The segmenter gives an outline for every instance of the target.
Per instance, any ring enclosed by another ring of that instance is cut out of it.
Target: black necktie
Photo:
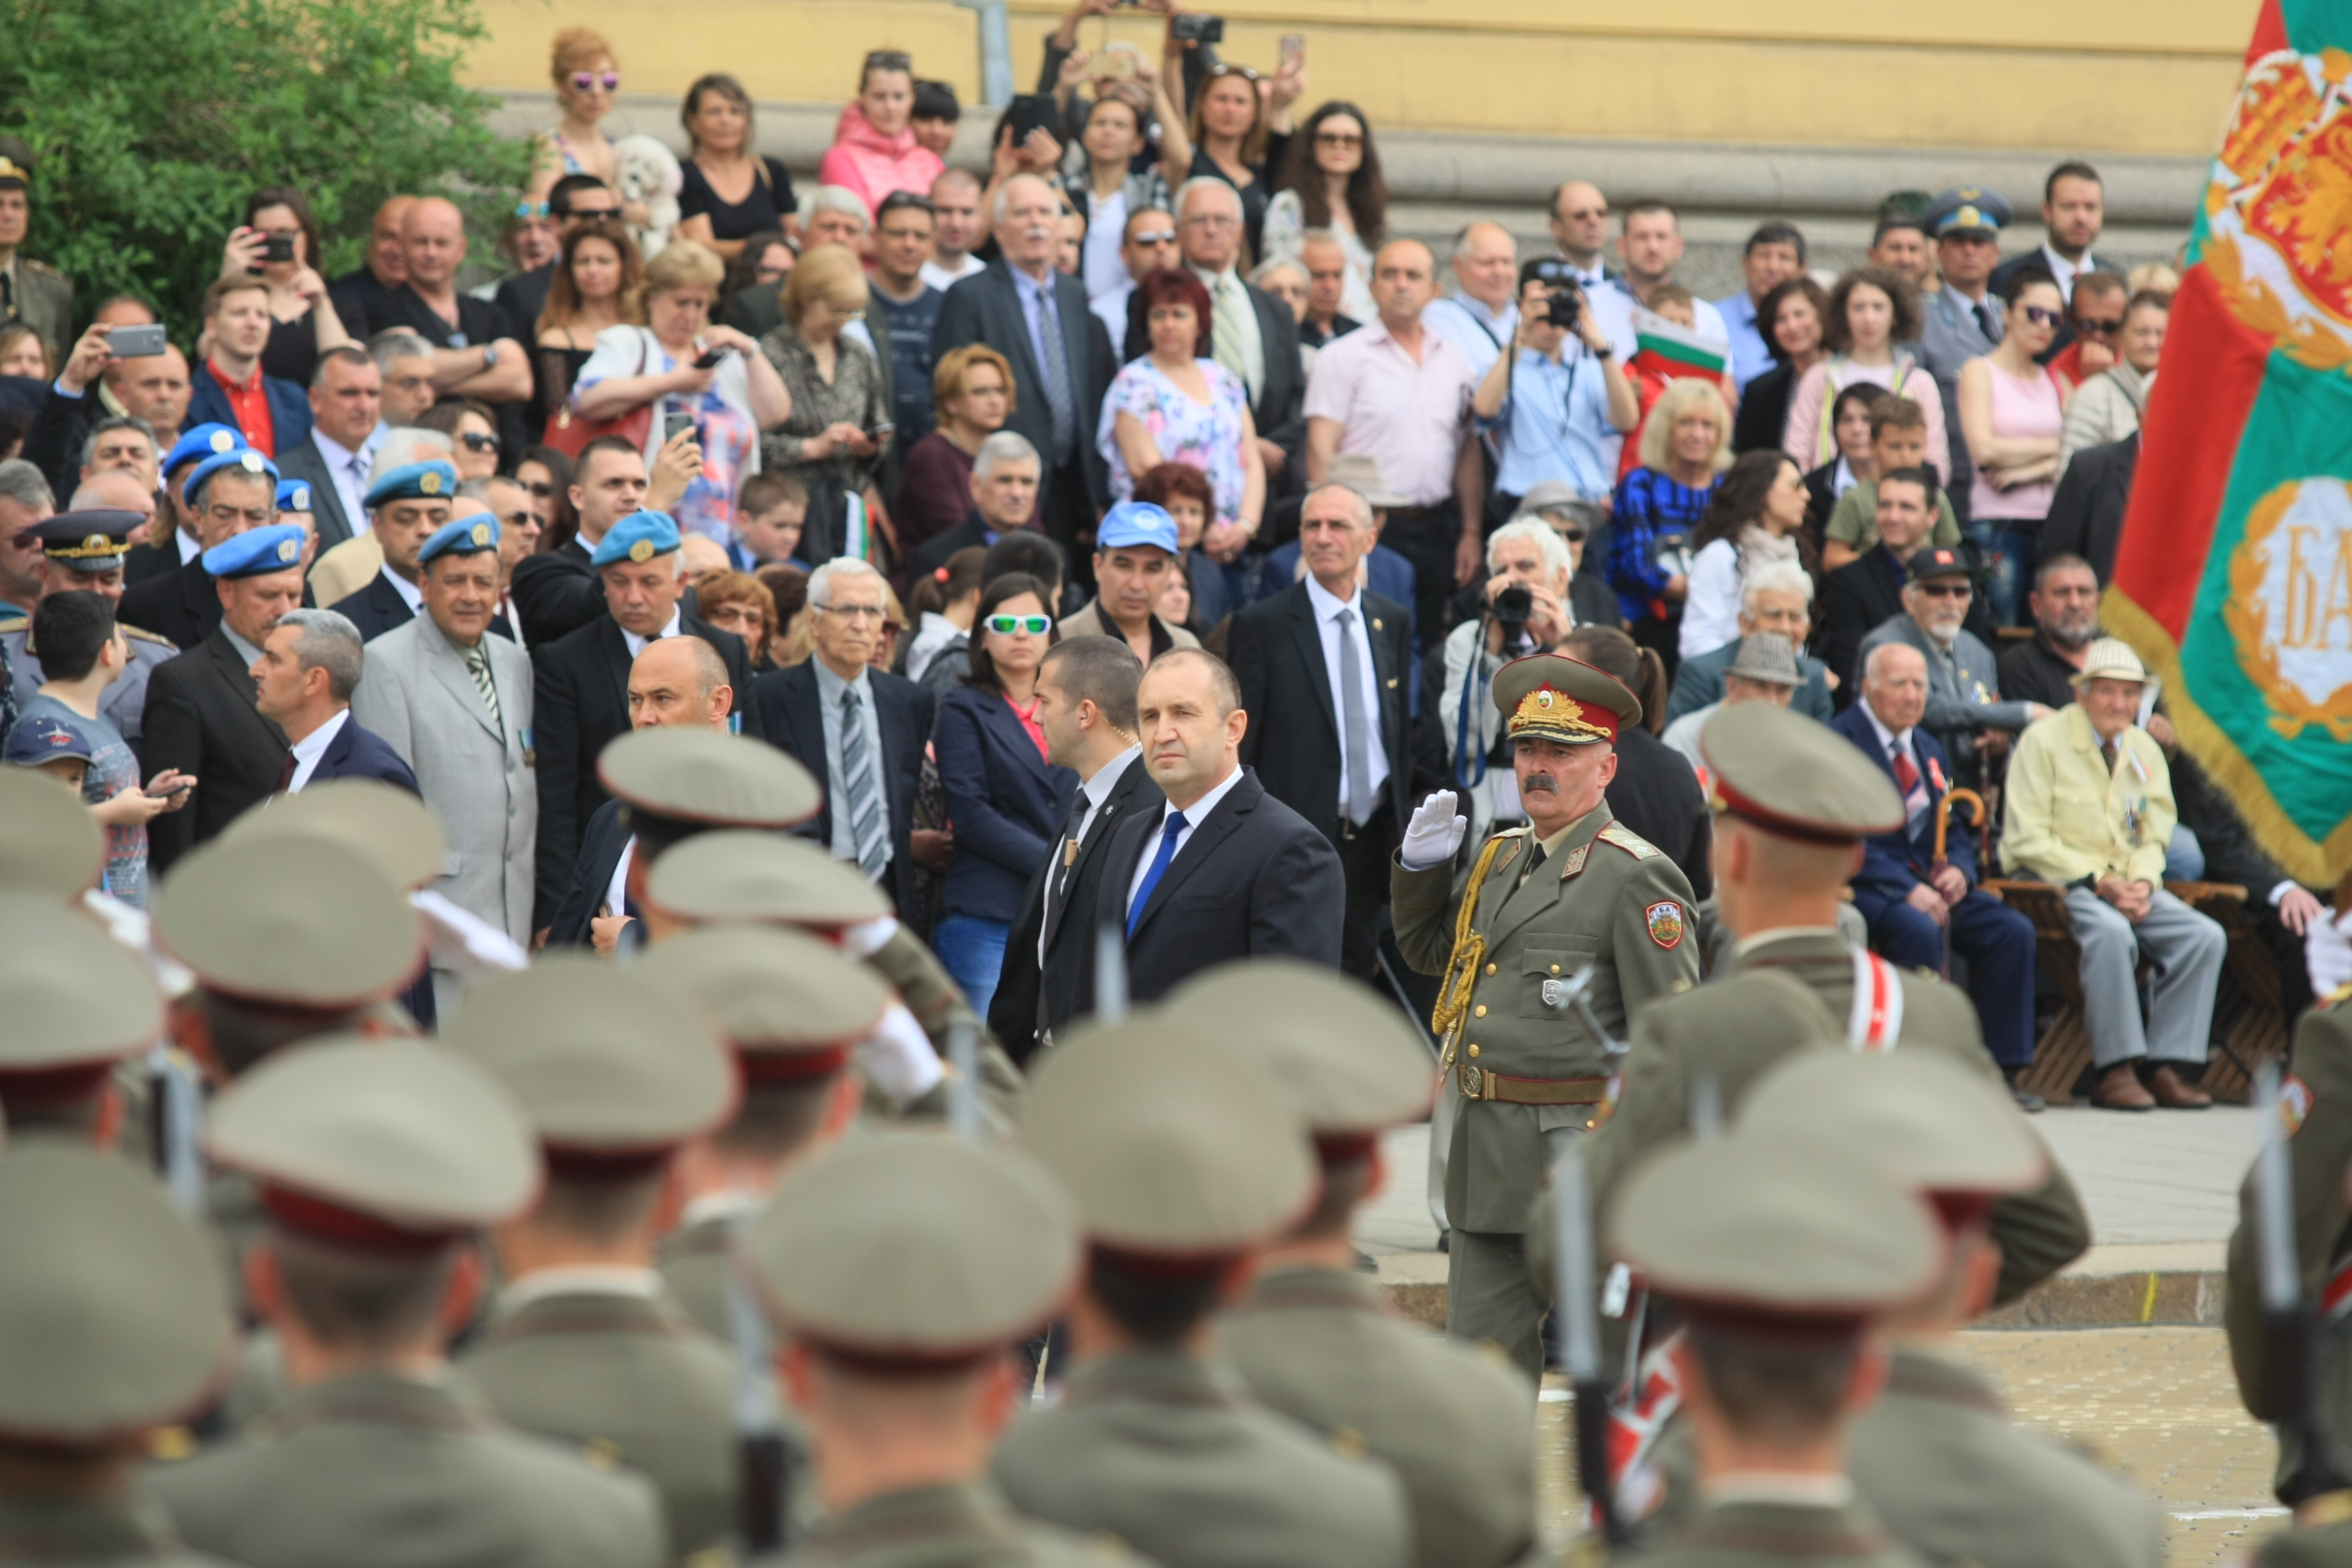
[[[1971,310],[1982,334],[1990,340],[1995,339],[1995,329],[1992,316],[1986,303],[1979,301],[1971,305]]]
[[[1080,826],[1087,809],[1087,795],[1081,788],[1076,795],[1059,842],[1055,848],[1056,863],[1049,878],[1048,921],[1066,898],[1070,872],[1076,853],[1076,847],[1081,838]]]

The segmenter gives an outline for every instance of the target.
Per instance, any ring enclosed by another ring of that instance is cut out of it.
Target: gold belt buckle
[[[1460,1086],[1466,1098],[1476,1100],[1484,1099],[1484,1070],[1476,1065],[1465,1064],[1460,1069]]]

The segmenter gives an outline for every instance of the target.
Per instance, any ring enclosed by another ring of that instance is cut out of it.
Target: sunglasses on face
[[[493,435],[473,432],[463,432],[457,438],[470,450],[478,453],[495,452],[498,447],[498,438]]]
[[[1931,598],[1948,598],[1969,599],[1972,594],[1971,586],[1965,583],[1943,582],[1930,582],[1917,585],[1920,593]]]
[[[570,80],[576,92],[588,93],[601,86],[603,90],[609,93],[616,90],[620,83],[618,72],[609,71],[600,73],[574,72]]]
[[[1338,148],[1357,148],[1363,145],[1363,139],[1360,135],[1342,132],[1318,132],[1315,139],[1318,144]]]
[[[511,530],[523,530],[533,526],[535,521],[532,514],[526,509],[500,515],[499,520],[502,527]]]
[[[609,207],[571,208],[560,216],[583,222],[610,220],[620,216],[619,206]]]
[[[1260,80],[1260,73],[1253,68],[1244,64],[1224,63],[1221,62],[1208,69],[1205,75],[1211,79],[1227,76],[1237,76],[1253,82]]]
[[[1584,542],[1587,536],[1585,531],[1580,528],[1556,528],[1554,531],[1560,539],[1569,543],[1580,543]]]
[[[1178,237],[1174,229],[1156,229],[1136,233],[1131,237],[1130,243],[1139,246],[1154,246],[1174,243]]]
[[[2055,328],[2063,322],[2063,313],[2047,308],[2029,306],[2025,308],[2024,313],[2028,321],[2036,325]]]
[[[1025,616],[1007,615],[992,615],[986,621],[987,629],[999,635],[1009,636],[1023,632],[1032,636],[1044,636],[1049,631],[1052,624],[1050,617],[1043,615]]]
[[[2110,336],[2120,331],[2124,324],[2122,317],[2109,320],[2083,319],[2077,322],[2078,335],[2105,337]]]
[[[533,202],[526,201],[518,203],[514,210],[516,217],[527,221],[545,219],[551,216],[551,205],[545,201]]]
[[[544,481],[536,481],[524,484],[524,489],[536,499],[544,500],[550,499],[555,494],[555,488],[552,483]]]

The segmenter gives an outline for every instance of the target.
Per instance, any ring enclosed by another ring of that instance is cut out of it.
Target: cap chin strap
[[[1897,972],[1889,962],[1856,943],[1851,950],[1853,965],[1853,995],[1847,1028],[1847,1044],[1855,1051],[1884,1051],[1893,1047],[1899,1037],[1904,1007],[1904,995]]]

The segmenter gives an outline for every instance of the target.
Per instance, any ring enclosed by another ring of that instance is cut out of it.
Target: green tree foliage
[[[249,194],[267,185],[288,184],[308,193],[327,243],[320,271],[331,278],[359,264],[373,207],[395,192],[475,193],[469,226],[478,237],[495,232],[495,210],[526,174],[528,147],[495,137],[485,122],[497,100],[460,85],[457,59],[482,30],[470,0],[0,0],[0,129],[26,139],[37,159],[28,251],[71,278],[83,313],[107,294],[129,291],[152,299],[176,329],[188,329]]]

